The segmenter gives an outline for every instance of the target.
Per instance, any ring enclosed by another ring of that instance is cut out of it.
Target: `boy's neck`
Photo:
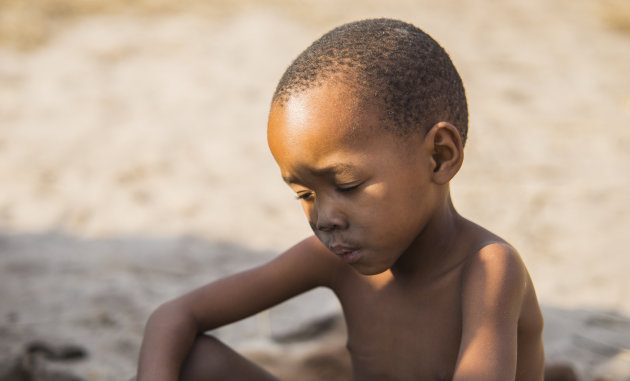
[[[422,282],[436,278],[457,264],[461,262],[461,250],[456,250],[462,240],[459,239],[466,221],[463,217],[458,214],[453,205],[449,192],[447,192],[444,199],[422,231],[391,268],[391,273],[395,279],[402,281],[418,281]]]

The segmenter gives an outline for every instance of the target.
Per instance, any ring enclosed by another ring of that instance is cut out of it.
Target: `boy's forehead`
[[[367,107],[354,90],[335,81],[328,81],[315,87],[305,90],[293,95],[281,104],[273,104],[270,113],[268,131],[269,135],[280,133],[288,140],[284,142],[290,144],[292,139],[302,138],[306,136],[323,134],[337,140],[341,137],[352,139],[359,139],[363,136],[374,132],[373,125],[380,120],[376,107]]]

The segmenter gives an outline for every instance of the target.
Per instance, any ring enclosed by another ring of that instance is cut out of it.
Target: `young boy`
[[[314,234],[267,264],[217,281],[164,304],[154,312],[148,322],[140,356],[138,380],[271,380],[276,378],[204,332],[252,315],[315,287],[329,287],[341,302],[347,327],[354,380],[543,380],[542,318],[532,282],[516,250],[499,237],[458,215],[450,199],[449,182],[462,166],[468,115],[462,81],[445,51],[433,39],[414,26],[396,20],[376,19],[347,24],[333,30],[308,47],[287,69],[274,94],[268,124],[268,144],[286,183],[296,192]]]

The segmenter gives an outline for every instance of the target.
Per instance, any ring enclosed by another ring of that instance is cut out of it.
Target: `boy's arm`
[[[140,354],[138,373],[138,381],[149,380],[154,381],[165,380],[174,381],[178,379],[180,368],[198,334],[247,317],[310,289],[320,286],[330,286],[336,269],[343,263],[330,253],[314,236],[303,241],[265,265],[218,280],[166,303],[158,308],[151,316],[147,324]]]
[[[525,269],[517,253],[509,246],[502,244],[493,244],[483,248],[466,267],[462,287],[462,339],[456,368],[453,380],[481,380],[485,381],[498,380],[514,380],[516,374],[518,321],[522,306],[528,277]]]

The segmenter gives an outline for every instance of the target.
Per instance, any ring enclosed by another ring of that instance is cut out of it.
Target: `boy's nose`
[[[316,229],[323,232],[329,232],[335,230],[337,227],[338,226],[334,224],[322,223],[318,220],[317,224],[316,225]]]
[[[347,225],[347,221],[343,213],[340,212],[334,205],[334,203],[329,202],[325,203],[321,202],[317,202],[315,214],[315,227],[318,231],[329,232],[338,229],[344,229]]]

